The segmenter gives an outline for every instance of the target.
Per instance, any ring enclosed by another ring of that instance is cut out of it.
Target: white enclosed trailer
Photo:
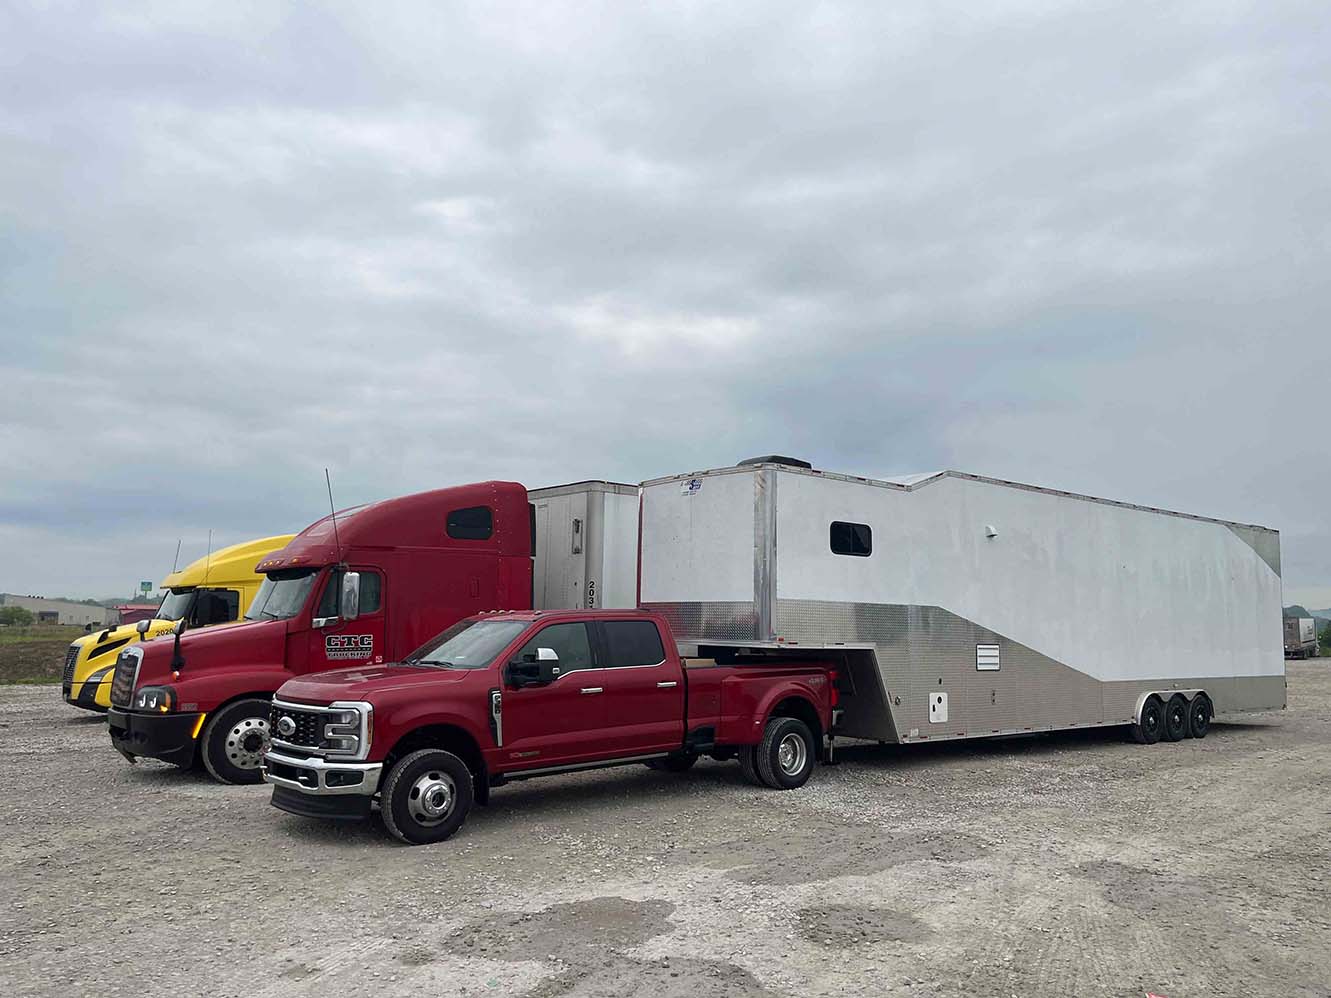
[[[604,481],[587,481],[529,491],[533,556],[533,609],[632,608],[636,605],[638,539],[638,486]]]
[[[758,463],[648,481],[642,487],[640,604],[667,617],[681,642],[700,654],[774,654],[821,649],[844,659],[847,684],[840,734],[884,741],[917,742],[1102,725],[1134,724],[1142,740],[1204,733],[1211,715],[1285,706],[1278,532],[1266,528],[1160,510],[953,472],[882,481],[823,472],[762,458]]]

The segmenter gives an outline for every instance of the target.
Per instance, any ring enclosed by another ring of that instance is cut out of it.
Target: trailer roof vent
[[[764,464],[775,464],[812,470],[812,465],[808,462],[799,459],[778,455],[767,455],[742,459],[736,466],[750,466]]]

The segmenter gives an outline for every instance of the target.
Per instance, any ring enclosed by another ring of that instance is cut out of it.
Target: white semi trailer
[[[1128,725],[1141,742],[1204,736],[1214,715],[1285,707],[1279,535],[1269,528],[1171,512],[955,472],[878,480],[815,471],[803,463],[772,457],[725,468],[647,481],[642,488],[640,605],[667,617],[688,654],[743,659],[822,649],[844,662],[841,735],[907,743],[1108,725]]]

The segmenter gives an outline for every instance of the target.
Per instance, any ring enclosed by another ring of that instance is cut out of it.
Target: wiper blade
[[[446,669],[455,668],[455,664],[450,661],[442,660],[426,659],[425,658],[410,661],[404,664],[424,666],[428,667]]]

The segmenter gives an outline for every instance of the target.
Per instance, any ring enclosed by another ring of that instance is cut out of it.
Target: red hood
[[[222,667],[270,665],[280,669],[284,666],[287,620],[242,621],[184,632],[180,639],[180,649],[184,664],[181,670],[182,679],[194,674]],[[169,681],[174,653],[175,638],[169,634],[142,643],[143,657],[139,678],[139,685]]]
[[[442,669],[388,664],[383,666],[346,668],[311,674],[287,681],[277,692],[278,699],[315,704],[326,705],[338,700],[364,700],[389,691],[418,689],[443,683],[452,683],[487,674],[487,670]]]

